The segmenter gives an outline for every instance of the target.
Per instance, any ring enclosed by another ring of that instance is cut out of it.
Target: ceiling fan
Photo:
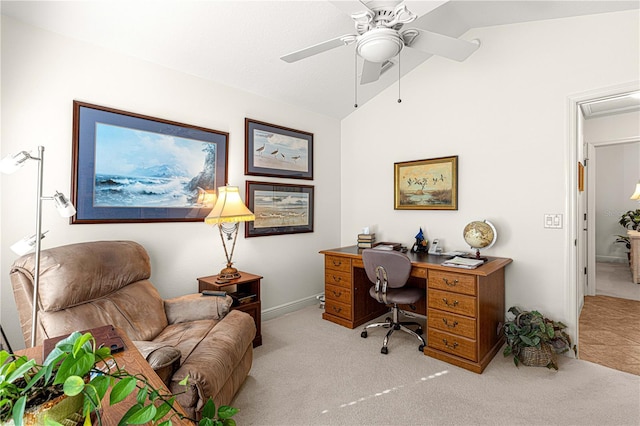
[[[403,48],[407,47],[431,54],[445,57],[459,61],[463,61],[475,51],[480,45],[479,41],[475,40],[471,42],[416,28],[403,29],[403,26],[417,19],[418,15],[410,11],[404,1],[363,1],[359,2],[332,2],[344,10],[345,3],[357,3],[359,7],[364,7],[363,11],[355,12],[350,15],[354,22],[357,34],[346,34],[288,54],[281,57],[283,61],[292,63],[335,48],[355,43],[357,54],[364,59],[360,84],[370,83],[378,80],[382,72],[388,68],[389,60],[398,55]]]

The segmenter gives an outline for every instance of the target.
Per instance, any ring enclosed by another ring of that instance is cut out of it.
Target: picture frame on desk
[[[399,210],[458,210],[458,156],[451,156],[429,159],[394,163],[394,209]]]
[[[71,220],[71,224],[165,222],[202,222],[213,206],[207,204],[208,195],[227,183],[228,133],[82,102],[73,101],[73,137],[72,200],[78,212]]]
[[[313,180],[313,133],[245,118],[245,175],[249,175]]]
[[[246,181],[246,190],[247,207],[255,214],[255,220],[251,222],[245,222],[245,238],[273,235],[277,235],[314,232],[314,186],[265,182]]]

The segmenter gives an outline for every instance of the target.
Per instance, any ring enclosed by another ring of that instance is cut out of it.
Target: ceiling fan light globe
[[[397,56],[402,49],[404,45],[403,41],[397,31],[386,28],[378,28],[369,31],[361,36],[358,40],[356,48],[358,55],[370,62],[380,63]]]

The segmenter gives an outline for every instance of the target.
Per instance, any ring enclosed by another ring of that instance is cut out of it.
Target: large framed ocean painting
[[[72,218],[72,223],[176,222],[181,221],[202,221],[213,207],[206,202],[218,187],[227,184],[228,133],[146,116],[105,107],[74,101],[73,161],[72,196],[78,213]]]

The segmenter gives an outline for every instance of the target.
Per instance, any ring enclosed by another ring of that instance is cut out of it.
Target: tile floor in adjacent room
[[[596,296],[586,296],[584,304],[580,317],[580,358],[589,361],[625,372],[640,375],[640,296],[640,284],[632,283],[628,265],[622,264],[598,263],[596,290]]]

